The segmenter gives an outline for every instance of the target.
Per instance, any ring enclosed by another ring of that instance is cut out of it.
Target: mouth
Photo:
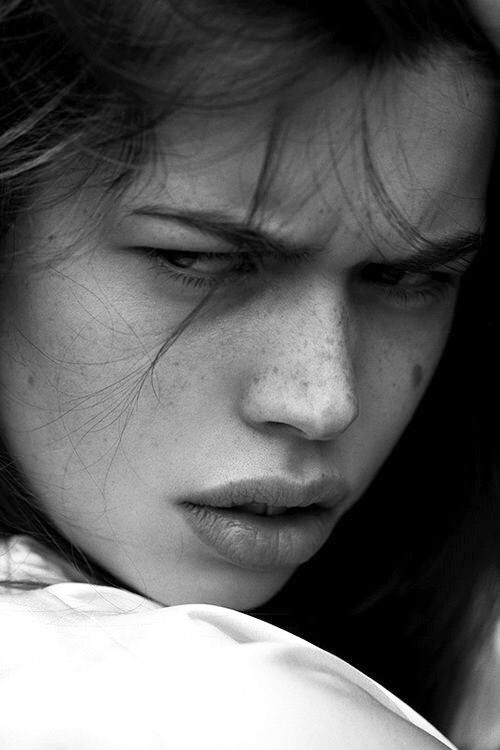
[[[306,508],[286,507],[273,506],[262,502],[251,502],[240,505],[233,505],[228,510],[270,517],[279,516],[287,514],[289,515],[295,513],[304,511],[318,506],[314,504]]]
[[[284,568],[294,568],[310,559],[325,543],[345,508],[347,493],[345,486],[339,484],[323,483],[321,488],[312,485],[307,489],[281,483],[248,482],[235,485],[227,485],[216,493],[202,495],[184,500],[179,506],[186,521],[200,541],[212,551],[232,564],[249,569],[263,571]]]

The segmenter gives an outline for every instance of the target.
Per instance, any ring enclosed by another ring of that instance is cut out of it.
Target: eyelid
[[[137,245],[133,246],[133,250],[145,251],[153,254],[164,255],[167,261],[169,254],[190,255],[209,260],[225,259],[230,257],[239,258],[243,258],[256,263],[264,263],[268,261],[289,264],[289,263],[296,264],[310,259],[313,254],[310,250],[305,249],[292,253],[283,253],[278,250],[249,245],[243,245],[237,246],[230,246],[225,250],[219,250],[197,249],[178,247],[167,247],[148,245]]]
[[[434,266],[431,270],[436,271],[442,271],[460,274],[465,273],[470,267],[478,254],[474,254],[458,258],[445,264],[438,265]]]
[[[417,257],[413,259],[402,260],[375,262],[364,264],[364,268],[371,265],[388,269],[386,270],[408,275],[426,275],[438,273],[447,273],[457,275],[462,275],[470,268],[477,254],[468,254],[446,262],[437,262],[431,263],[423,262]]]

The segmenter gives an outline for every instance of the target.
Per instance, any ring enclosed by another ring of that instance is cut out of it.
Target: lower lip
[[[184,503],[182,506],[186,520],[198,538],[231,563],[242,567],[260,570],[288,567],[295,567],[307,561],[323,546],[332,531],[339,516],[339,509],[314,507],[300,509],[280,515],[264,516],[237,510],[212,506]]]

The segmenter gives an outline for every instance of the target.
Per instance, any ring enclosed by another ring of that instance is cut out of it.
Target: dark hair
[[[417,65],[437,48],[454,48],[486,70],[494,70],[496,58],[460,0],[351,0],[347,3],[265,0],[153,0],[143,3],[121,0],[2,0],[0,6],[0,233],[7,234],[28,204],[33,186],[61,173],[85,157],[88,170],[105,168],[108,189],[117,189],[154,147],[154,125],[178,109],[200,113],[249,105],[290,85],[323,58],[339,58],[370,71],[390,64]],[[488,286],[495,277],[488,239],[462,290],[452,336],[437,374],[407,432],[365,496],[339,526],[328,543],[260,613],[349,658],[443,726],[473,656],[485,635],[493,613],[492,598],[500,603],[497,543],[500,521],[496,500],[495,369],[491,343],[497,331],[496,310],[487,308]],[[0,456],[0,534],[27,533],[66,555],[91,579],[121,585],[69,542],[43,514],[6,450]],[[317,570],[322,582],[320,591],[311,586]],[[325,594],[325,580],[330,583],[332,595]],[[489,585],[493,596],[480,598]]]

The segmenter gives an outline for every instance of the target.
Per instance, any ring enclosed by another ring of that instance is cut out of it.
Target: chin
[[[188,604],[209,604],[241,611],[253,609],[263,605],[279,592],[295,571],[289,569],[270,572],[253,571],[230,566],[231,569],[223,570],[203,571],[200,576],[190,582],[186,578],[181,581],[177,587],[170,587],[166,590],[156,590],[152,588],[147,591],[146,595],[162,604],[169,606]]]

